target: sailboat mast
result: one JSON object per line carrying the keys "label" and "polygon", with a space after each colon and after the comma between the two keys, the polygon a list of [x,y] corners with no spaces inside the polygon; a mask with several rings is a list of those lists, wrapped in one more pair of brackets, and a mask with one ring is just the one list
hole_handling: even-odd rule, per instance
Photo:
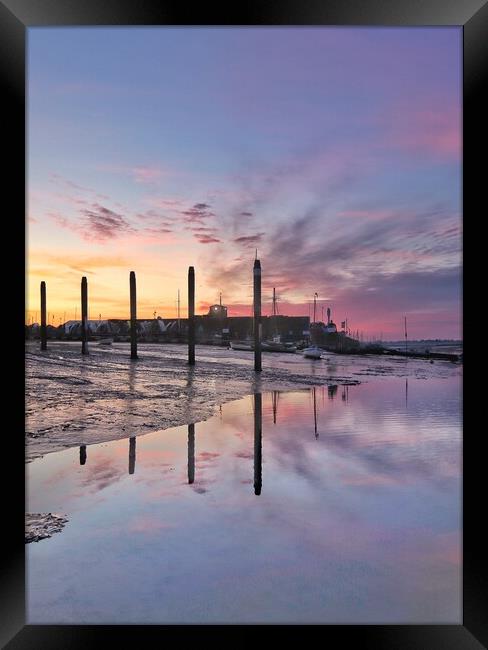
{"label": "sailboat mast", "polygon": [[180,332],[180,291],[178,288],[177,297],[177,313],[178,331],[178,335]]}
{"label": "sailboat mast", "polygon": [[407,356],[407,319],[405,315],[404,320],[404,324],[405,342],[405,353]]}

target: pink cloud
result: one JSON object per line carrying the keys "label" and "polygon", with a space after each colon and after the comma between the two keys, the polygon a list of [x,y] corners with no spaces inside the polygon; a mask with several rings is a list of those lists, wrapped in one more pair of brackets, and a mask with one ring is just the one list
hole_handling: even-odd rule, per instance
{"label": "pink cloud", "polygon": [[169,209],[174,208],[174,209],[182,207],[184,203],[181,199],[177,198],[168,198],[150,197],[144,200],[147,204],[155,208],[164,209],[168,208]]}
{"label": "pink cloud", "polygon": [[400,107],[382,118],[385,126],[384,137],[387,144],[407,151],[424,153],[445,159],[456,159],[461,157],[462,135],[461,115],[459,108],[446,108],[438,101],[431,100],[431,104],[438,107],[420,108],[408,104]]}
{"label": "pink cloud", "polygon": [[254,246],[261,241],[265,233],[261,232],[253,235],[243,236],[238,237],[234,239],[235,243],[246,247],[250,247]]}
{"label": "pink cloud", "polygon": [[203,234],[197,234],[199,233],[193,235],[196,238],[198,242],[204,244],[219,243],[222,241],[211,235]]}
{"label": "pink cloud", "polygon": [[118,174],[130,177],[137,184],[155,185],[165,176],[170,172],[168,170],[157,165],[136,165],[132,166],[124,165],[103,164],[96,167],[98,171],[114,174]]}
{"label": "pink cloud", "polygon": [[130,170],[133,178],[136,183],[145,184],[153,184],[158,182],[165,174],[165,173],[161,168],[157,167],[139,166],[140,167],[135,167]]}

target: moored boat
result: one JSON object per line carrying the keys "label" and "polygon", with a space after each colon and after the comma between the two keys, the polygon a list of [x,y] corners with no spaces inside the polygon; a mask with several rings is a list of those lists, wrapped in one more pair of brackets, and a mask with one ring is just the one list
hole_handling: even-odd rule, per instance
{"label": "moored boat", "polygon": [[262,342],[261,347],[262,345],[262,351],[273,352],[295,353],[297,348],[291,343],[285,343],[278,341],[273,340],[271,341],[267,340]]}
{"label": "moored boat", "polygon": [[273,352],[281,352],[292,353],[296,352],[296,346],[291,343],[282,342],[278,329],[276,321],[276,318],[278,314],[277,307],[276,289],[273,287],[273,307],[272,314],[274,322],[274,328],[275,332],[272,338],[270,339],[263,340],[261,344],[262,351]]}
{"label": "moored boat", "polygon": [[324,351],[320,348],[316,346],[309,346],[311,347],[305,348],[302,352],[302,353],[305,358],[316,359],[320,359],[323,352]]}
{"label": "moored boat", "polygon": [[254,349],[254,345],[252,342],[248,341],[230,341],[229,344],[231,349],[241,351],[253,351]]}

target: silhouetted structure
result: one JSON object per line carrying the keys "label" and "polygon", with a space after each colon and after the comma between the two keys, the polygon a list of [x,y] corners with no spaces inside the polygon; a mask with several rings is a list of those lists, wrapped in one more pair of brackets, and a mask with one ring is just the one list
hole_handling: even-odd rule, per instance
{"label": "silhouetted structure", "polygon": [[87,456],[86,451],[86,445],[81,445],[80,448],[79,459],[80,465],[85,465]]}
{"label": "silhouetted structure", "polygon": [[82,354],[88,354],[87,331],[88,307],[87,284],[87,278],[83,275],[81,282],[81,311],[82,315],[81,322]]}
{"label": "silhouetted structure", "polygon": [[136,450],[136,438],[137,437],[133,436],[129,438],[129,474],[134,474],[135,470]]}
{"label": "silhouetted structure", "polygon": [[227,307],[221,304],[210,305],[207,315],[207,316],[215,319],[216,318],[227,318]]}
{"label": "silhouetted structure", "polygon": [[41,311],[41,326],[40,330],[41,344],[41,350],[47,350],[47,343],[46,320],[46,284],[43,280],[40,285]]}
{"label": "silhouetted structure", "polygon": [[261,345],[261,269],[260,260],[256,259],[255,258],[253,270],[253,293],[254,315],[254,367],[255,371],[262,371],[261,358],[262,356]]}
{"label": "silhouetted structure", "polygon": [[188,483],[192,485],[194,481],[195,469],[195,426],[193,423],[188,425]]}
{"label": "silhouetted structure", "polygon": [[261,393],[255,393],[254,396],[254,491],[255,495],[260,495],[262,486],[262,397]]}
{"label": "silhouetted structure", "polygon": [[131,352],[131,359],[138,359],[137,350],[137,311],[136,288],[136,281],[135,272],[131,270],[130,275],[130,330]]}
{"label": "silhouetted structure", "polygon": [[190,265],[188,272],[188,362],[191,366],[195,364],[195,280],[194,267]]}

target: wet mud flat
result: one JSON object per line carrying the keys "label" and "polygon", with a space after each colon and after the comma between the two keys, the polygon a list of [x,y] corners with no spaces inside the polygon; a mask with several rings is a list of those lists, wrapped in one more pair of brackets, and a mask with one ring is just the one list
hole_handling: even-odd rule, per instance
{"label": "wet mud flat", "polygon": [[386,376],[426,378],[433,376],[442,377],[461,370],[447,362],[430,365],[424,361],[360,356],[342,356],[327,352],[320,361],[305,359],[299,355],[263,353],[263,371],[258,374],[253,371],[253,354],[210,346],[197,346],[195,367],[188,366],[186,345],[139,345],[139,360],[130,361],[130,344],[116,343],[108,349],[91,343],[88,356],[82,358],[79,342],[49,342],[47,351],[41,352],[38,342],[33,341],[26,344],[26,458],[28,462],[43,455],[66,448],[105,442],[208,419],[222,404],[256,392],[325,385],[354,385]]}
{"label": "wet mud flat", "polygon": [[49,538],[54,534],[61,531],[68,521],[67,517],[63,515],[51,513],[27,513],[25,520],[25,543],[37,542],[41,540]]}

